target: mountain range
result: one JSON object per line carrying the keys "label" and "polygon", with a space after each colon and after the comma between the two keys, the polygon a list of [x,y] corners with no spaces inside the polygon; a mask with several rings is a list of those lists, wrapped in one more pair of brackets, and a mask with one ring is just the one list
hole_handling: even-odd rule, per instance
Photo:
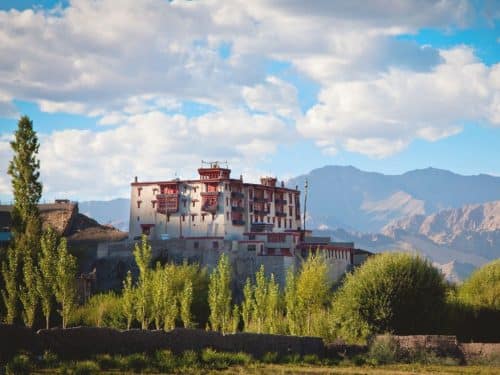
{"label": "mountain range", "polygon": [[[486,175],[464,176],[440,169],[430,168],[410,171],[400,175],[388,175],[360,170],[351,166],[326,166],[286,181],[287,186],[303,188],[306,178],[308,182],[308,194],[306,227],[324,235],[329,235],[336,241],[354,241],[358,247],[373,251],[416,251],[430,258],[450,280],[461,280],[475,268],[493,259],[500,257],[500,177]],[[129,200],[120,198],[109,201],[92,201],[79,203],[80,212],[92,217],[103,224],[110,224],[124,231],[128,231]]]}

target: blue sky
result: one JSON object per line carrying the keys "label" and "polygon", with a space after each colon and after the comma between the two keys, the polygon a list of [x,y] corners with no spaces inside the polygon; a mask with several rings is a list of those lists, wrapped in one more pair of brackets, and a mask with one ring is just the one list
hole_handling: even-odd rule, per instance
{"label": "blue sky", "polygon": [[352,165],[361,169],[393,174],[431,166],[469,175],[483,173],[500,176],[500,1],[401,2],[397,7],[383,0],[360,6],[348,1],[320,1],[307,6],[301,1],[212,2],[152,1],[4,1],[0,5],[0,62],[0,199],[9,199],[9,182],[5,171],[10,154],[8,142],[21,113],[30,116],[41,139],[42,178],[45,186],[45,199],[66,195],[73,199],[103,199],[128,195],[128,184],[135,174],[142,179],[170,179],[175,174],[192,178],[201,159],[227,159],[237,176],[242,172],[250,181],[265,173],[288,178],[329,164]]}

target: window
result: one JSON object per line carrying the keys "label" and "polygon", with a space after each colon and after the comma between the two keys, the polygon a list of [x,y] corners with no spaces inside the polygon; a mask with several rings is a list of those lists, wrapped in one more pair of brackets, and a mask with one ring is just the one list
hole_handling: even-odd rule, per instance
{"label": "window", "polygon": [[196,194],[197,188],[198,187],[195,187],[194,186],[193,190]]}
{"label": "window", "polygon": [[253,211],[253,205],[251,202],[249,206],[249,211]]}
{"label": "window", "polygon": [[203,214],[201,216],[203,222],[205,219],[205,214]]}
{"label": "window", "polygon": [[292,216],[292,206],[289,206],[289,216]]}
{"label": "window", "polygon": [[289,228],[292,228],[292,219],[289,219]]}
{"label": "window", "polygon": [[278,228],[281,228],[281,220],[282,219],[278,218]]}
{"label": "window", "polygon": [[249,237],[249,240],[255,240],[256,236],[255,234],[250,233],[248,237]]}
{"label": "window", "polygon": [[225,190],[228,190],[228,185],[226,182],[225,186]]}
{"label": "window", "polygon": [[292,195],[290,192],[288,195],[289,203],[291,204],[292,199]]}
{"label": "window", "polygon": [[253,215],[250,215],[250,222],[253,222]]}
{"label": "window", "polygon": [[270,216],[267,216],[267,223],[270,223]]}
{"label": "window", "polygon": [[215,219],[215,214],[212,214],[212,221],[216,220]]}
{"label": "window", "polygon": [[140,221],[140,216],[137,216],[137,221]]}
{"label": "window", "polygon": [[185,215],[182,215],[182,220],[184,223],[185,219]]}
{"label": "window", "polygon": [[194,247],[194,249],[198,249],[199,247],[199,242],[197,241],[195,241],[193,245]]}
{"label": "window", "polygon": [[193,199],[192,204],[193,209],[195,207],[195,203],[196,203]]}
{"label": "window", "polygon": [[166,221],[169,222],[170,220],[170,214],[167,214]]}
{"label": "window", "polygon": [[156,204],[156,201],[151,201],[152,205],[153,210],[154,209]]}
{"label": "window", "polygon": [[213,241],[212,245],[213,249],[218,249],[219,247],[219,245],[218,241]]}
{"label": "window", "polygon": [[226,219],[229,220],[229,215],[230,215],[228,211],[226,214]]}
{"label": "window", "polygon": [[254,244],[249,244],[247,247],[247,251],[256,251],[256,245]]}
{"label": "window", "polygon": [[143,188],[142,187],[138,187],[137,190],[139,198],[141,196],[141,192]]}
{"label": "window", "polygon": [[186,208],[186,199],[183,199],[183,207]]}
{"label": "window", "polygon": [[137,208],[140,208],[142,201],[138,200],[137,203]]}
{"label": "window", "polygon": [[229,199],[230,198],[226,197],[226,206],[229,206]]}
{"label": "window", "polygon": [[195,215],[191,215],[191,221],[195,221]]}

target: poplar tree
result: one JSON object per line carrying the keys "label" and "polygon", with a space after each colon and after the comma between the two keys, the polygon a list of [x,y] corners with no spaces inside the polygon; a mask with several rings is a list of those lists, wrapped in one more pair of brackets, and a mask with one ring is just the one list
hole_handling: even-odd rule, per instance
{"label": "poplar tree", "polygon": [[163,294],[165,302],[165,307],[163,312],[164,330],[169,331],[175,328],[175,322],[178,315],[178,307],[176,295],[171,278],[166,279],[163,285]]}
{"label": "poplar tree", "polygon": [[57,256],[55,276],[56,274],[55,291],[56,301],[59,303],[61,308],[59,312],[62,318],[62,325],[65,329],[69,319],[76,305],[76,301],[77,293],[76,284],[77,262],[75,257],[68,252],[66,239],[62,238],[59,243]]}
{"label": "poplar tree", "polygon": [[22,318],[26,326],[32,327],[34,323],[36,315],[39,297],[36,287],[36,271],[32,257],[29,255],[25,257],[22,272],[23,270],[23,283],[20,287],[20,299],[23,306]]}
{"label": "poplar tree", "polygon": [[180,316],[182,321],[185,328],[189,328],[192,326],[191,317],[191,308],[193,297],[193,288],[191,280],[186,280],[180,299]]}
{"label": "poplar tree", "polygon": [[155,270],[151,272],[150,278],[151,282],[151,313],[156,329],[161,329],[162,322],[165,314],[165,307],[168,302],[165,295],[166,289],[164,284],[169,282],[169,280],[165,280],[169,277],[164,270],[160,265],[160,263],[157,263]]}
{"label": "poplar tree", "polygon": [[5,322],[8,324],[13,324],[16,320],[18,308],[17,307],[19,297],[18,284],[17,282],[18,278],[19,253],[10,248],[7,253],[7,259],[2,264],[2,275],[4,279],[4,290],[2,290],[2,296],[6,312]]}
{"label": "poplar tree", "polygon": [[254,292],[254,297],[255,301],[254,306],[254,320],[256,324],[257,333],[263,333],[265,325],[266,315],[266,307],[268,295],[267,285],[267,281],[265,275],[264,267],[262,264],[256,274],[256,280]]}
{"label": "poplar tree", "polygon": [[54,298],[56,278],[56,269],[55,264],[57,256],[58,238],[57,233],[51,228],[43,233],[41,240],[41,247],[38,271],[36,275],[36,287],[40,300],[43,316],[45,317],[46,329],[48,329],[50,324],[50,319]]}
{"label": "poplar tree", "polygon": [[294,269],[290,268],[287,272],[286,278],[285,291],[285,298],[286,320],[288,327],[289,333],[292,335],[300,335],[301,331],[301,313],[297,299],[296,284],[296,277]]}
{"label": "poplar tree", "polygon": [[133,285],[131,272],[129,270],[125,279],[123,283],[122,300],[122,306],[123,312],[127,320],[127,330],[130,330],[132,322],[135,316],[135,291]]}
{"label": "poplar tree", "polygon": [[219,331],[226,333],[230,329],[231,305],[231,267],[227,255],[221,253],[217,266],[210,275],[209,282],[208,300],[209,304],[210,312],[209,320],[212,330]]}
{"label": "poplar tree", "polygon": [[302,335],[311,335],[311,326],[313,314],[324,307],[327,300],[330,288],[328,277],[328,270],[325,259],[322,255],[310,255],[302,265],[301,271],[297,279],[296,288],[296,292],[298,308],[305,318],[305,325],[302,331]]}
{"label": "poplar tree", "polygon": [[151,289],[150,284],[151,280],[150,273],[150,266],[152,255],[151,247],[147,240],[147,236],[143,235],[140,246],[136,243],[133,254],[137,265],[139,269],[139,279],[137,284],[136,315],[137,319],[141,324],[141,329],[147,329],[151,321]]}
{"label": "poplar tree", "polygon": [[267,294],[265,324],[265,329],[266,333],[275,334],[277,333],[280,325],[279,323],[281,319],[282,314],[280,310],[280,299],[279,286],[276,282],[273,274],[271,274],[267,286]]}
{"label": "poplar tree", "polygon": [[243,295],[244,297],[241,308],[241,314],[243,322],[243,329],[246,333],[251,331],[252,319],[254,307],[253,287],[251,283],[250,278],[247,278],[243,291]]}
{"label": "poplar tree", "polygon": [[[33,266],[36,262],[37,249],[39,245],[40,231],[41,226],[37,205],[42,195],[42,185],[39,181],[40,173],[39,174],[40,163],[37,157],[39,146],[38,139],[31,120],[26,116],[22,116],[19,121],[13,140],[10,144],[14,155],[9,164],[8,173],[10,175],[14,201],[12,212],[12,224],[11,228],[12,236],[11,243],[7,251],[7,260],[2,265],[2,272],[5,288],[2,294],[7,312],[6,321],[12,323],[17,319],[19,298],[22,294],[24,302],[30,303],[33,295],[28,296],[29,290],[34,285],[26,285],[25,283],[32,283]],[[23,304],[25,310],[23,314],[26,318],[30,313],[31,306]],[[27,257],[31,258],[25,267],[24,263]],[[22,271],[27,271],[28,275],[22,276]],[[24,283],[23,294],[19,289]]]}

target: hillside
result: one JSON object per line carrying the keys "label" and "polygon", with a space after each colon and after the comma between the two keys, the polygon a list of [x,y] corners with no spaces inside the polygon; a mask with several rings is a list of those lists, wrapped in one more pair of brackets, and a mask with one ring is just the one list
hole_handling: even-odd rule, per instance
{"label": "hillside", "polygon": [[383,234],[393,239],[398,240],[410,236],[415,236],[425,238],[437,245],[451,248],[466,253],[472,253],[490,259],[500,258],[500,200],[483,204],[468,205],[458,208],[446,209],[427,216],[421,215],[414,215],[393,221],[385,226],[382,230]]}
{"label": "hillside", "polygon": [[366,232],[380,232],[390,221],[413,215],[429,215],[446,208],[456,208],[466,205],[484,203],[490,201],[500,200],[500,177],[486,175],[464,176],[447,171],[433,168],[412,171],[399,175],[385,175],[380,173],[366,172],[350,166],[326,166],[289,180],[286,185],[303,187],[306,177],[309,184],[308,207],[308,227],[313,228],[343,228],[348,230]]}

